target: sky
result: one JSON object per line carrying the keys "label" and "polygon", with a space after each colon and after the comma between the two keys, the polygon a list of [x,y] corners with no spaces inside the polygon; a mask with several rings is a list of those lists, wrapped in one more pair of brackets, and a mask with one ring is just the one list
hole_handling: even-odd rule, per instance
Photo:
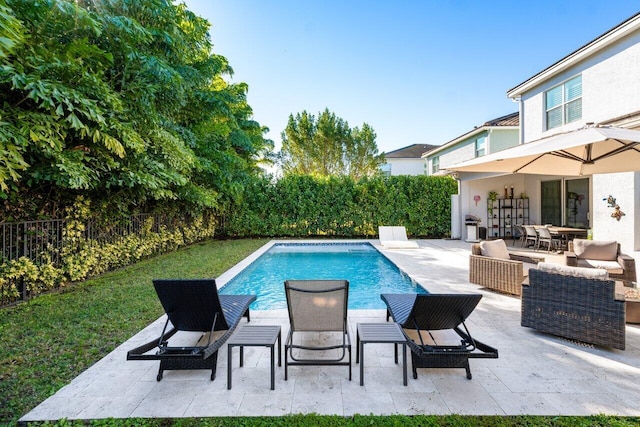
{"label": "sky", "polygon": [[289,116],[306,111],[316,116],[326,108],[347,122],[352,129],[366,123],[374,129],[379,152],[388,152],[414,144],[441,145],[462,135],[485,122],[517,111],[517,104],[505,96],[506,92],[611,29],[640,11],[638,2],[630,0],[540,0],[536,1],[388,0],[181,0],[192,11],[210,22],[213,53],[226,57],[234,71],[230,83],[246,82],[249,86],[248,99],[256,121],[270,129],[266,136],[274,141],[278,150]]}

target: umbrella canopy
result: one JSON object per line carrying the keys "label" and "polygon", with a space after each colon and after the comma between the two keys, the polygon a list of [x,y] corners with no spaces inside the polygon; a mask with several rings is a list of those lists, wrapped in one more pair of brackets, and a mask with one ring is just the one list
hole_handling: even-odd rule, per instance
{"label": "umbrella canopy", "polygon": [[606,173],[640,171],[640,131],[627,129],[608,127],[587,127],[581,129],[548,137],[488,155],[447,167],[447,170],[459,172],[489,172],[576,176]]}

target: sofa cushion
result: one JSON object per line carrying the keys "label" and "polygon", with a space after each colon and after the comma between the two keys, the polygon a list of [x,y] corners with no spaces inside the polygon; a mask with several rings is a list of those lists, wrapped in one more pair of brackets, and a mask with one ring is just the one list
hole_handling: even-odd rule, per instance
{"label": "sofa cushion", "polygon": [[600,269],[607,271],[610,274],[623,274],[624,270],[617,261],[606,261],[594,259],[577,259],[577,267]]}
{"label": "sofa cushion", "polygon": [[527,277],[530,269],[536,269],[538,264],[523,262],[523,276]]}
{"label": "sofa cushion", "polygon": [[609,276],[607,270],[600,269],[577,267],[568,266],[543,262],[537,264],[539,270],[551,273],[553,273],[595,279],[606,280]]}
{"label": "sofa cushion", "polygon": [[510,258],[508,250],[506,244],[501,238],[497,240],[485,241],[480,242],[481,255],[483,256],[509,260]]}
{"label": "sofa cushion", "polygon": [[615,261],[617,257],[618,249],[618,245],[616,241],[602,241],[582,239],[574,239],[573,244],[574,252],[578,259],[579,258],[596,260]]}

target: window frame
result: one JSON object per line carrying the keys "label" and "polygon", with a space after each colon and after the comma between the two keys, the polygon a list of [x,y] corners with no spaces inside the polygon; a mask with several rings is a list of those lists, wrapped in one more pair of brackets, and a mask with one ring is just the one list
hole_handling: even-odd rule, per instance
{"label": "window frame", "polygon": [[[481,157],[486,155],[487,153],[487,136],[485,135],[475,139],[474,144],[474,154],[475,158]],[[479,147],[479,142],[482,141],[482,145],[483,146]],[[482,152],[479,154],[480,150]]]}
{"label": "window frame", "polygon": [[[544,127],[545,131],[557,128],[582,119],[582,100],[583,96],[582,83],[582,74],[578,74],[548,89],[543,92]],[[569,99],[570,92],[570,88],[569,84],[575,81],[577,79],[581,79],[579,84],[580,88],[579,95]],[[549,95],[554,91],[556,91],[560,89],[560,99],[559,103],[549,107]],[[558,124],[551,126],[549,118],[551,111],[560,112],[560,120]],[[570,120],[569,119],[571,111],[570,108],[571,105],[575,105],[579,102],[580,108],[580,115]]]}
{"label": "window frame", "polygon": [[436,156],[432,158],[431,163],[431,173],[432,175],[437,173],[440,169],[439,164],[439,156]]}

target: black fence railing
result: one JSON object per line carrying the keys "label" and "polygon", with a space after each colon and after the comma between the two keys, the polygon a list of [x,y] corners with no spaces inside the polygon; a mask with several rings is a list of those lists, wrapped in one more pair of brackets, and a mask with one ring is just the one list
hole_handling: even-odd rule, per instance
{"label": "black fence railing", "polygon": [[16,223],[4,223],[0,224],[1,251],[0,256],[0,263],[25,257],[37,264],[43,263],[49,260],[55,265],[59,265],[59,249],[61,249],[63,243],[62,234],[65,222],[62,218],[57,220],[50,220],[28,221]]}
{"label": "black fence railing", "polygon": [[[65,238],[65,230],[68,220],[62,219],[28,221],[12,223],[0,223],[0,307],[30,298],[33,293],[30,289],[30,285],[22,278],[15,278],[7,277],[7,271],[3,275],[2,265],[26,258],[35,265],[41,265],[48,264],[55,268],[62,268],[64,261],[61,256],[64,252],[65,245],[70,244],[70,240]],[[187,217],[174,217],[157,214],[138,214],[108,223],[101,223],[95,220],[89,220],[82,224],[82,229],[81,239],[90,241],[94,244],[103,245],[116,242],[129,236],[140,236],[146,233],[174,232],[180,229],[183,233],[184,241],[188,242],[194,233],[186,230],[193,225],[193,218]],[[205,225],[209,225],[217,219],[212,215],[205,215],[202,219]]]}

